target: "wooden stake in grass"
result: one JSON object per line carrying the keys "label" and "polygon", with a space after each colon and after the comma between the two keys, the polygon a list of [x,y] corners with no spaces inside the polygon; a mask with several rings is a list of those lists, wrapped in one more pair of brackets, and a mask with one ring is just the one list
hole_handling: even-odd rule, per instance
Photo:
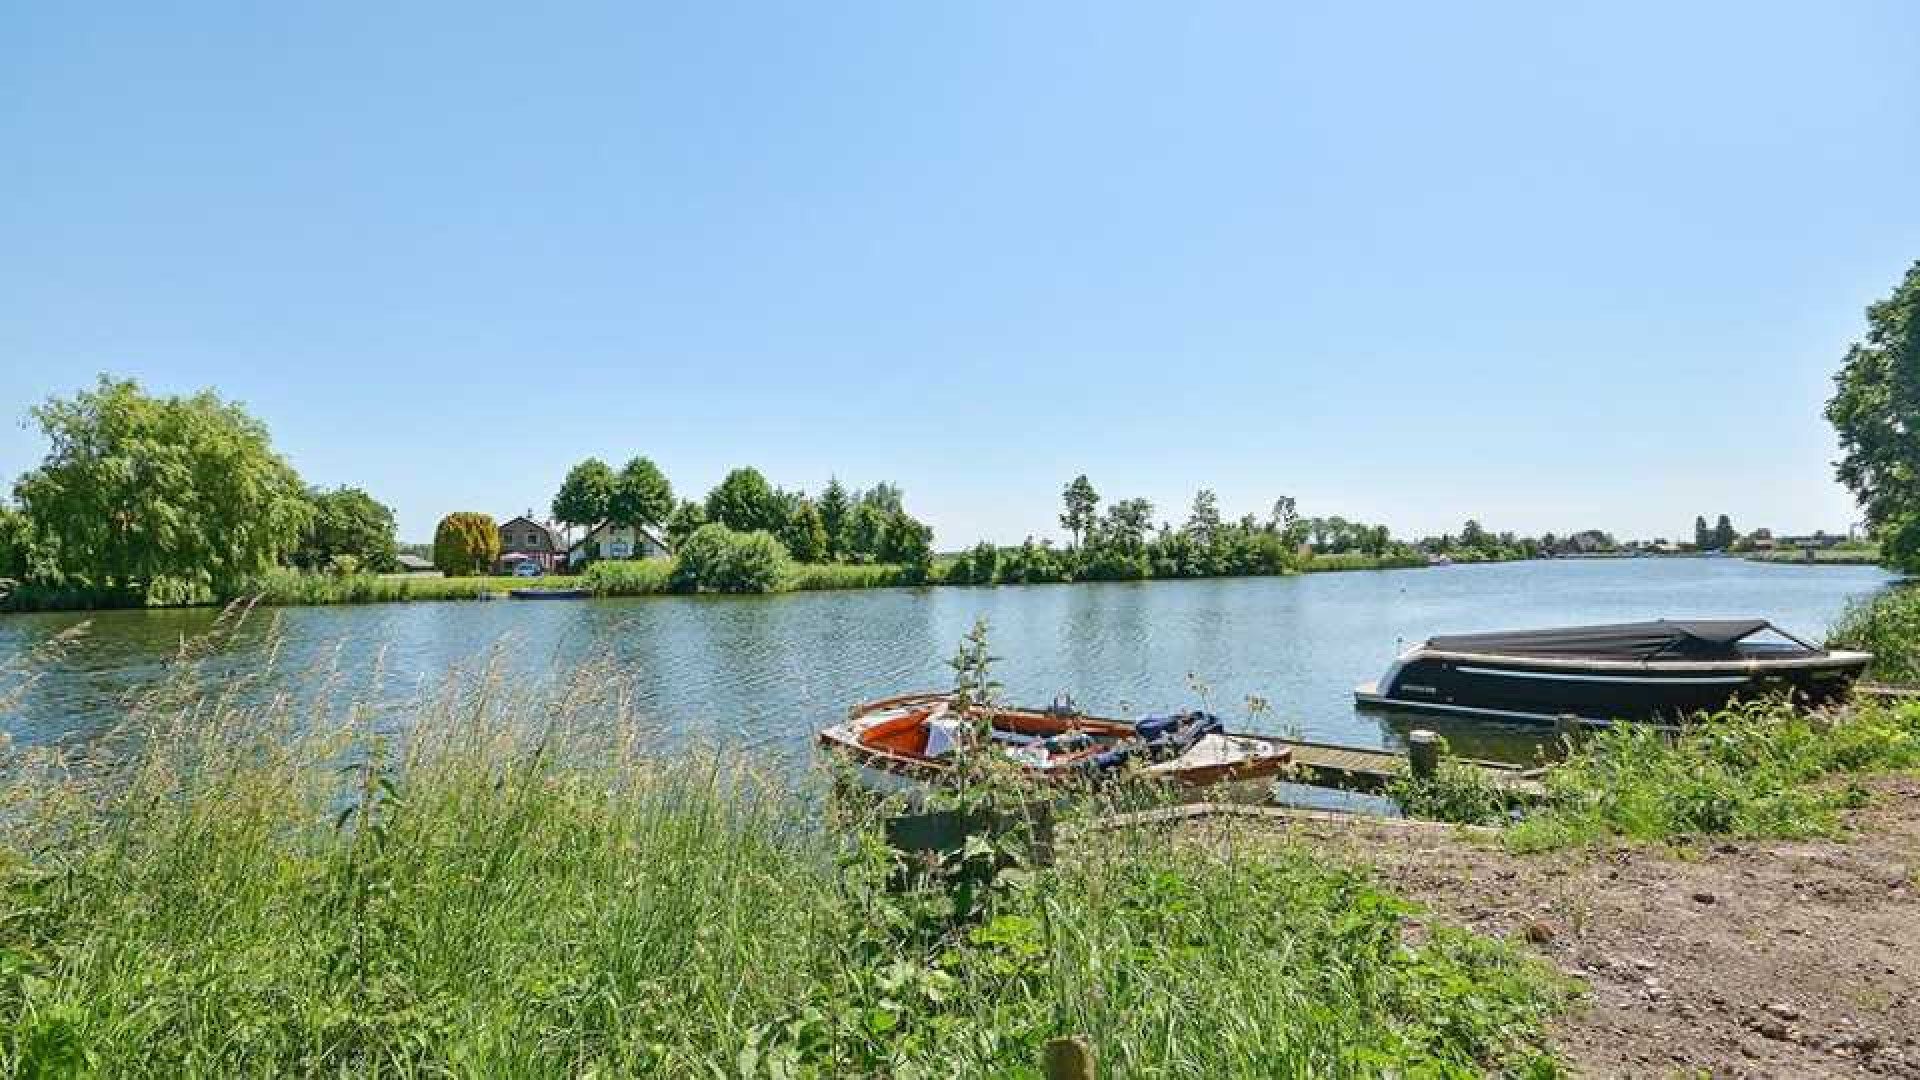
{"label": "wooden stake in grass", "polygon": [[1079,1035],[1052,1039],[1046,1042],[1043,1061],[1046,1080],[1094,1080],[1095,1076],[1093,1049],[1087,1040]]}
{"label": "wooden stake in grass", "polygon": [[1409,764],[1412,775],[1419,779],[1430,779],[1437,773],[1442,750],[1442,742],[1437,733],[1419,728],[1409,733]]}

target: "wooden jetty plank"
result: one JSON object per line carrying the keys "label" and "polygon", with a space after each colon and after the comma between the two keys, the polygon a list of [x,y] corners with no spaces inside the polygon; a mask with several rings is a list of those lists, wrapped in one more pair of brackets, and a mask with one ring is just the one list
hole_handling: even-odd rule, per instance
{"label": "wooden jetty plank", "polygon": [[1859,682],[1852,688],[1855,694],[1870,697],[1900,700],[1920,699],[1920,687],[1890,685],[1888,684]]}
{"label": "wooden jetty plank", "polygon": [[[1373,750],[1311,742],[1282,740],[1292,751],[1294,765],[1303,782],[1319,786],[1366,792],[1378,792],[1406,771],[1406,756],[1391,751]],[[1479,769],[1489,782],[1517,793],[1533,797],[1544,795],[1544,788],[1530,771],[1518,766],[1472,759],[1452,758],[1457,762]]]}
{"label": "wooden jetty plank", "polygon": [[1500,830],[1492,826],[1459,824],[1415,818],[1396,817],[1360,812],[1214,802],[1199,802],[1148,810],[1117,813],[1072,826],[1072,830],[1107,831],[1156,826],[1176,825],[1213,819],[1237,819],[1274,824],[1321,824],[1418,832],[1439,831],[1494,835]]}

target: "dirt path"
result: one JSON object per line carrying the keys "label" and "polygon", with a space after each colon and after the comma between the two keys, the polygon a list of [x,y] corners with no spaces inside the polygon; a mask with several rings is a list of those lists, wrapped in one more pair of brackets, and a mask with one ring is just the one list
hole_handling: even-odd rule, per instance
{"label": "dirt path", "polygon": [[1556,1043],[1582,1075],[1758,1077],[1890,1076],[1920,1078],[1920,779],[1874,780],[1875,804],[1854,814],[1851,833],[1841,842],[1744,842],[1709,845],[1682,852],[1624,850],[1513,857],[1483,838],[1453,830],[1409,830],[1350,824],[1308,823],[1283,826],[1284,832],[1375,866],[1384,882],[1432,909],[1433,918],[1522,941],[1589,986],[1587,1000],[1557,1026]]}

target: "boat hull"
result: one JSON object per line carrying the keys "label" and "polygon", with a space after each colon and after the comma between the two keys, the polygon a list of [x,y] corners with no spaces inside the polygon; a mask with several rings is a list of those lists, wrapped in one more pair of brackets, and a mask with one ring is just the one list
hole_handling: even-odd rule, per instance
{"label": "boat hull", "polygon": [[1401,659],[1381,682],[1358,687],[1354,696],[1359,704],[1521,722],[1551,723],[1568,714],[1589,722],[1633,721],[1678,723],[1698,713],[1719,710],[1739,699],[1783,695],[1807,705],[1827,705],[1844,697],[1871,657],[1866,654],[1835,651],[1812,657],[1695,662],[1612,664],[1515,657],[1490,657],[1416,650]]}

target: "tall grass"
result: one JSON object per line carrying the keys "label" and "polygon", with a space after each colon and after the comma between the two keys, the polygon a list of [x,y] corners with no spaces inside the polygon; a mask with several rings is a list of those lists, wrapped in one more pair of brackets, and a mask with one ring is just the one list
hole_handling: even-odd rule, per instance
{"label": "tall grass", "polygon": [[288,606],[483,599],[508,588],[526,585],[525,579],[494,577],[443,577],[365,574],[344,576],[287,570],[278,570],[247,583],[245,595],[266,606]]}
{"label": "tall grass", "polygon": [[913,584],[910,567],[894,564],[796,564],[789,575],[787,587],[799,591],[830,590],[889,587]]}
{"label": "tall grass", "polygon": [[1852,601],[1831,630],[1829,643],[1835,646],[1862,649],[1873,653],[1874,659],[1868,670],[1868,676],[1890,683],[1920,684],[1920,587],[1894,586],[1869,597]]}
{"label": "tall grass", "polygon": [[1803,837],[1827,834],[1837,829],[1842,811],[1865,801],[1865,791],[1849,779],[1860,773],[1920,768],[1920,705],[1865,704],[1834,712],[1812,713],[1783,702],[1755,701],[1703,718],[1677,735],[1642,725],[1618,725],[1597,733],[1547,776],[1549,796],[1545,809],[1516,824],[1507,835],[1511,845],[1520,850],[1539,850],[1614,838],[1663,842],[1707,835]]}
{"label": "tall grass", "polygon": [[1427,565],[1425,556],[1417,554],[1391,554],[1378,556],[1355,552],[1350,553],[1316,554],[1300,561],[1299,568],[1300,572],[1334,572],[1422,567]]}
{"label": "tall grass", "polygon": [[403,705],[321,694],[316,704],[260,695],[267,681],[208,682],[192,653],[135,706],[125,730],[89,760],[15,751],[0,777],[0,1071],[14,1076],[93,1070],[131,1075],[358,1074],[761,1076],[1033,1076],[1043,1038],[1068,1031],[1090,1034],[1113,1075],[1210,1077],[1355,1074],[1453,1075],[1539,1063],[1543,1020],[1563,999],[1559,985],[1506,946],[1447,931],[1410,945],[1400,931],[1406,908],[1355,871],[1328,866],[1302,852],[1188,846],[1161,835],[1087,833],[1058,866],[1007,872],[978,919],[928,928],[913,895],[888,891],[892,860],[861,813],[826,829],[811,801],[723,753],[660,754],[609,670],[531,689],[478,667]]}
{"label": "tall grass", "polygon": [[654,595],[673,591],[674,560],[666,557],[640,560],[612,560],[596,562],[590,565],[577,584],[592,590],[597,596],[620,597]]}

